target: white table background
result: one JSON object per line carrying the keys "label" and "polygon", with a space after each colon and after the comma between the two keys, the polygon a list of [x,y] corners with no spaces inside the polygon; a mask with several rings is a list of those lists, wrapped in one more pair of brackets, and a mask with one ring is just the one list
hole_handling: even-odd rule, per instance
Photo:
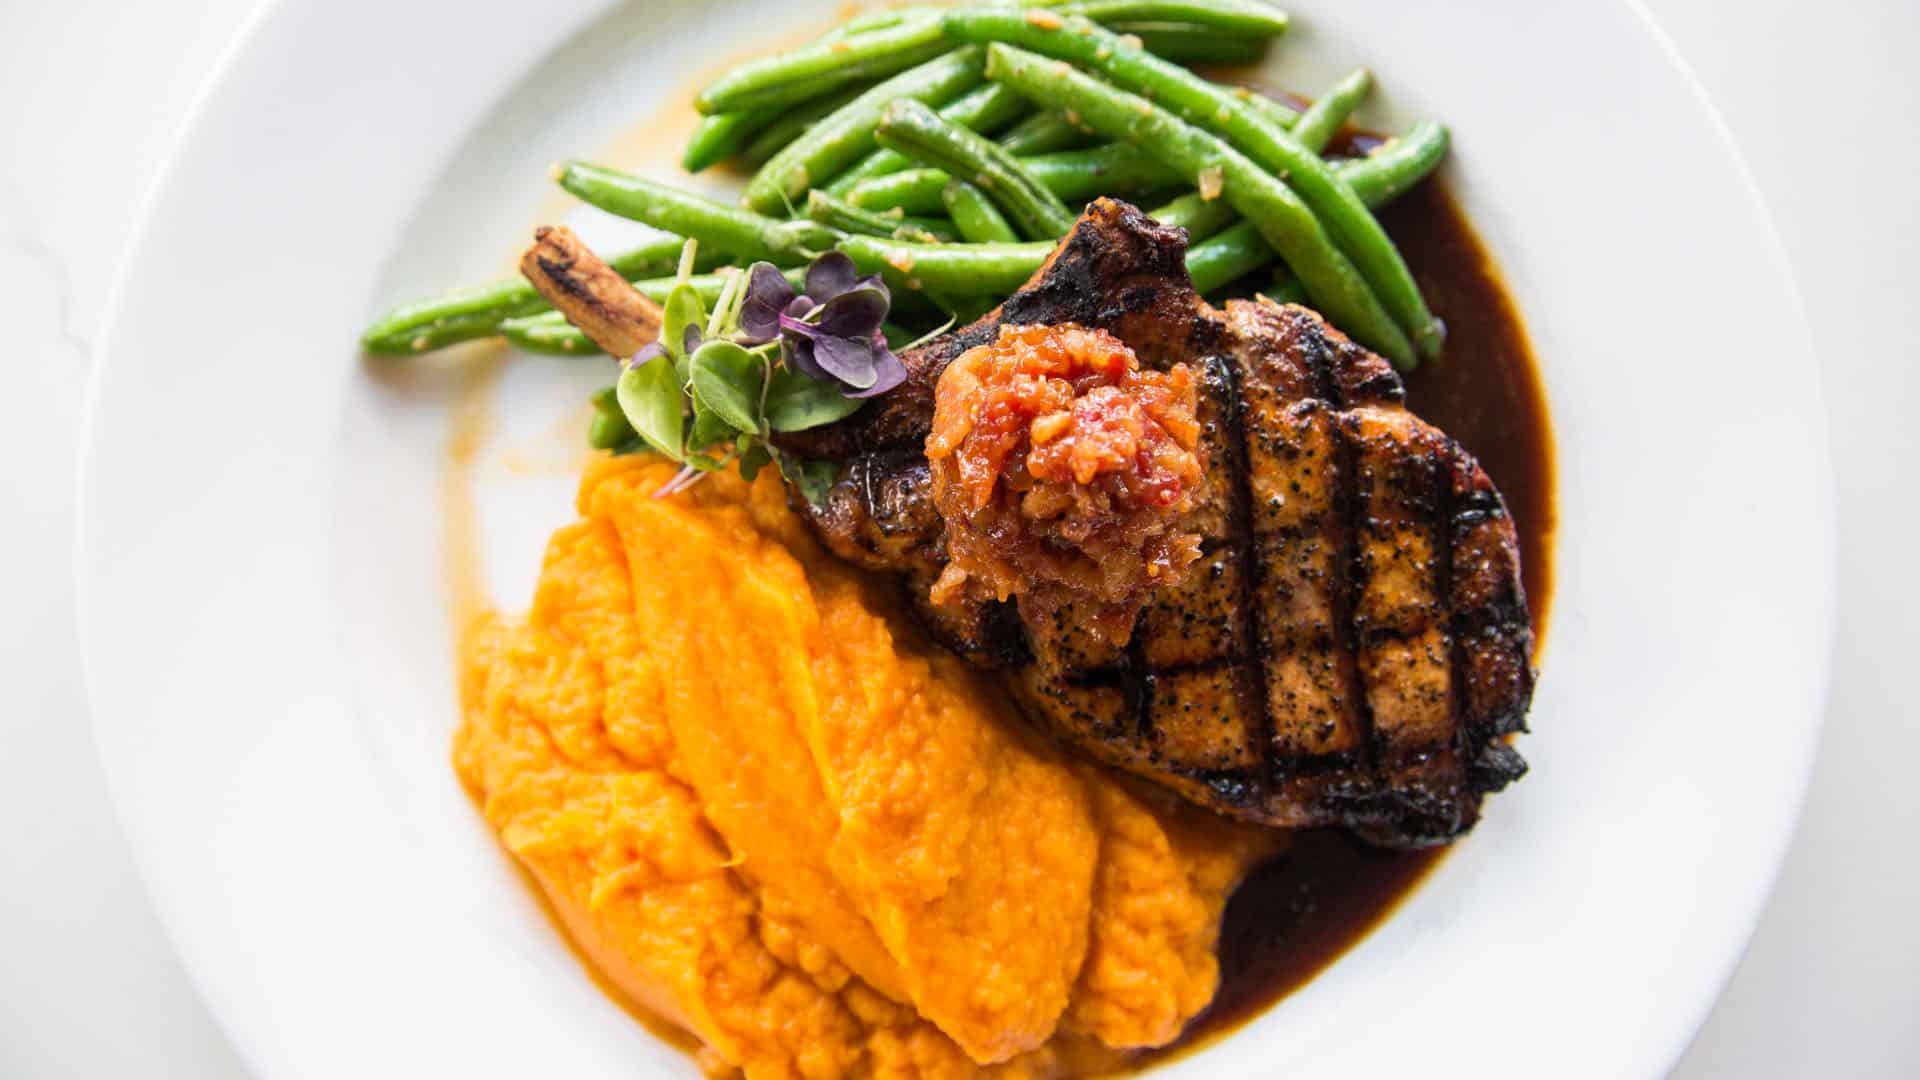
{"label": "white table background", "polygon": [[[1723,113],[1777,221],[1814,325],[1833,432],[1842,556],[1834,688],[1812,791],[1777,891],[1732,983],[1675,1075],[1681,1077],[1920,1077],[1920,797],[1911,778],[1920,753],[1920,716],[1903,678],[1920,666],[1920,542],[1914,492],[1920,475],[1920,147],[1919,2],[1871,0],[1845,6],[1813,0],[1644,0]],[[256,6],[256,0],[139,3],[102,0],[0,0],[0,293],[6,340],[0,396],[0,687],[0,1077],[244,1077],[245,1072],[192,990],[134,875],[93,754],[75,647],[70,578],[74,468],[85,383],[113,271],[145,195],[206,74]]]}

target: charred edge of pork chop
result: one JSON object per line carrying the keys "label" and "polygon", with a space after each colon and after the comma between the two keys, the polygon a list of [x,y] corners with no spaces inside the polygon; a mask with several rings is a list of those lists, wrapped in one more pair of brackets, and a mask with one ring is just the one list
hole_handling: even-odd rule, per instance
{"label": "charred edge of pork chop", "polygon": [[944,522],[933,503],[929,463],[918,446],[909,445],[859,456],[850,463],[819,506],[812,506],[791,490],[788,498],[807,518],[830,551],[842,559],[867,569],[899,575],[909,607],[937,642],[984,667],[1016,666],[1030,659],[1013,604],[994,603],[944,607],[930,600],[931,587],[946,562]]}

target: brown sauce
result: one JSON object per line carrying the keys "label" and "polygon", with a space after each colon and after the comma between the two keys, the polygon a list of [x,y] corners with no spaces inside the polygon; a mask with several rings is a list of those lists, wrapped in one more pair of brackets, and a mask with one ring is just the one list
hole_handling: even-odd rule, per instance
{"label": "brown sauce", "polygon": [[1449,329],[1445,353],[1437,363],[1424,364],[1406,377],[1409,406],[1415,413],[1450,434],[1475,455],[1502,493],[1517,529],[1538,657],[1552,592],[1555,517],[1553,444],[1544,391],[1523,324],[1479,238],[1444,187],[1429,180],[1380,212],[1380,219],[1405,256],[1427,300]]}
{"label": "brown sauce", "polygon": [[[1380,212],[1380,218],[1406,258],[1432,308],[1449,327],[1445,355],[1406,376],[1409,406],[1474,453],[1503,494],[1517,527],[1538,659],[1551,595],[1554,517],[1554,454],[1544,392],[1521,321],[1480,241],[1443,185],[1429,180]],[[1378,926],[1441,859],[1447,849],[1392,853],[1367,846],[1338,829],[1302,833],[1287,853],[1259,869],[1238,889],[1225,912],[1219,946],[1221,981],[1215,999],[1173,1046],[1140,1059],[1144,1068],[1224,1036],[1308,983]],[[1500,813],[1496,795],[1489,812]]]}

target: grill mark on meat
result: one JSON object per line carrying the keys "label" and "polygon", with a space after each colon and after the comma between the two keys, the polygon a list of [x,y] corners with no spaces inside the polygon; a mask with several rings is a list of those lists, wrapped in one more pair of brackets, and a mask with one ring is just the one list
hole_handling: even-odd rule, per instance
{"label": "grill mark on meat", "polygon": [[[1360,560],[1362,508],[1358,472],[1359,457],[1347,422],[1337,420],[1333,425],[1336,455],[1331,481],[1340,503],[1335,563],[1343,578],[1336,590],[1341,607],[1335,614],[1336,633],[1344,633],[1344,640],[1336,640],[1335,653],[1355,657],[1348,682],[1359,738],[1356,764],[1370,770],[1378,761],[1375,719],[1362,664],[1359,660],[1361,646],[1355,621],[1365,580]],[[1306,350],[1324,398],[1340,411],[1348,405],[1323,343],[1316,340]]]}
{"label": "grill mark on meat", "polygon": [[1150,743],[1158,737],[1154,728],[1152,705],[1159,685],[1155,672],[1147,666],[1143,655],[1144,637],[1137,633],[1128,642],[1122,671],[1127,680],[1126,687],[1131,690],[1129,702],[1137,737]]}
{"label": "grill mark on meat", "polygon": [[[980,665],[1013,669],[1016,694],[1034,722],[1100,761],[1147,777],[1204,806],[1272,826],[1346,825],[1373,842],[1405,847],[1444,841],[1473,825],[1482,796],[1525,772],[1525,764],[1498,736],[1521,729],[1532,688],[1531,637],[1514,533],[1492,483],[1457,443],[1404,410],[1404,389],[1390,366],[1302,308],[1234,301],[1222,316],[1196,299],[1181,269],[1183,238],[1122,204],[1104,200],[1093,205],[1034,281],[981,321],[908,353],[909,384],[851,419],[807,434],[801,451],[850,463],[824,508],[801,508],[830,548],[859,564],[899,574],[914,611],[936,638]],[[1024,620],[1012,603],[933,609],[925,592],[945,560],[944,523],[931,511],[923,447],[934,382],[954,356],[1012,323],[1069,321],[1110,330],[1134,348],[1145,367],[1198,366],[1209,491],[1193,516],[1203,558],[1183,583],[1158,591],[1123,649],[1090,641],[1067,611]]]}
{"label": "grill mark on meat", "polygon": [[[1503,500],[1471,457],[1461,452],[1454,457],[1452,475],[1456,509],[1453,521],[1457,534],[1453,594],[1450,600],[1456,637],[1468,655],[1463,692],[1467,695],[1471,740],[1478,741],[1525,730],[1525,710],[1535,682],[1530,659],[1532,638],[1524,591],[1518,579],[1517,556],[1502,540],[1511,530]],[[1514,755],[1491,765],[1499,770],[1493,790],[1524,772],[1524,764]]]}
{"label": "grill mark on meat", "polygon": [[[1228,450],[1223,466],[1229,477],[1228,526],[1239,573],[1238,605],[1234,616],[1239,625],[1239,641],[1256,646],[1260,635],[1257,598],[1264,580],[1263,568],[1254,556],[1255,544],[1251,522],[1252,491],[1246,438],[1225,439]],[[1272,704],[1262,677],[1261,666],[1250,657],[1236,657],[1232,663],[1237,691],[1244,708],[1252,712],[1254,733],[1264,759],[1270,759],[1274,735]],[[1225,398],[1224,421],[1230,430],[1245,430],[1241,371],[1234,365],[1222,363]],[[1272,768],[1261,768],[1254,772],[1254,785],[1262,797],[1271,785]]]}
{"label": "grill mark on meat", "polygon": [[1433,516],[1436,546],[1439,552],[1436,571],[1438,577],[1437,594],[1443,601],[1441,622],[1446,634],[1448,684],[1450,689],[1449,720],[1456,755],[1465,760],[1470,754],[1464,653],[1457,629],[1453,626],[1454,564],[1457,544],[1454,503],[1453,460],[1463,451],[1453,439],[1444,439],[1445,461],[1435,465],[1436,472],[1444,468],[1445,476],[1436,476],[1435,485],[1436,510]]}

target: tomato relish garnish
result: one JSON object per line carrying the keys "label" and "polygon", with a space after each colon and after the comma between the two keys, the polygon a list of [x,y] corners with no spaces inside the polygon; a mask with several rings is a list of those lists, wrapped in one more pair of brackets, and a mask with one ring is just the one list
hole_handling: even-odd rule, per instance
{"label": "tomato relish garnish", "polygon": [[936,603],[970,597],[1016,598],[1029,615],[1075,605],[1074,617],[1108,640],[1124,641],[1152,589],[1177,582],[1199,555],[1199,538],[1188,521],[1205,484],[1193,373],[1183,364],[1164,371],[1142,370],[1132,349],[1104,330],[1064,325],[1002,327],[996,341],[967,350],[938,379],[933,427],[926,444],[936,504],[946,521],[949,564],[932,589]]}

